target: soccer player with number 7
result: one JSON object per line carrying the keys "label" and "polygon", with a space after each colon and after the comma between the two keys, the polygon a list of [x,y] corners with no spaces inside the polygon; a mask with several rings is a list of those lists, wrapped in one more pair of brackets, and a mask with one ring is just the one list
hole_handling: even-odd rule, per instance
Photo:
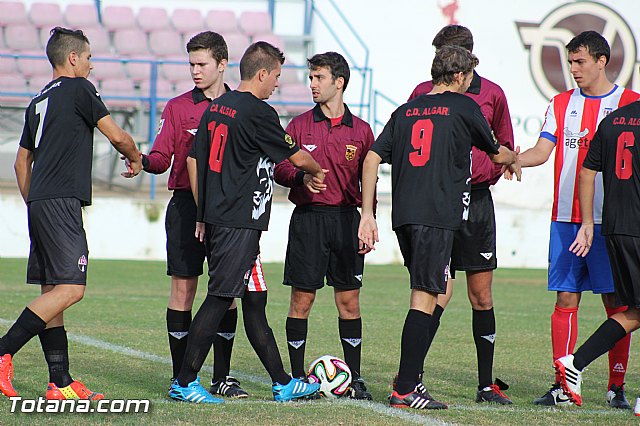
{"label": "soccer player with number 7", "polygon": [[82,216],[82,208],[91,204],[91,178],[93,147],[93,132],[96,127],[105,135],[114,147],[131,162],[123,176],[136,176],[142,168],[141,156],[131,136],[114,122],[95,87],[87,79],[92,68],[89,41],[82,31],[55,27],[46,46],[46,54],[53,67],[53,79],[32,100],[25,113],[25,123],[15,163],[16,176],[21,194],[27,206],[31,244],[27,270],[27,283],[41,285],[41,295],[31,301],[5,335],[0,340],[0,391],[7,397],[18,396],[11,382],[13,375],[12,357],[30,340],[38,334],[49,369],[50,380],[45,399],[103,399],[103,394],[91,391],[80,382],[72,379],[69,373],[68,345],[63,316],[65,310],[83,298],[87,280],[88,251]]}

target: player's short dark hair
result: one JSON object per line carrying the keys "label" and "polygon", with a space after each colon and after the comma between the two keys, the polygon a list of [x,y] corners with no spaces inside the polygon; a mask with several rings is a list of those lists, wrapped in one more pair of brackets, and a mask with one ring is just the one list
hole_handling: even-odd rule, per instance
{"label": "player's short dark hair", "polygon": [[584,31],[572,39],[566,46],[568,52],[573,53],[577,52],[583,46],[596,62],[601,56],[605,56],[606,62],[608,64],[610,57],[610,47],[606,39],[602,35],[595,31]]}
{"label": "player's short dark hair", "polygon": [[350,75],[350,68],[345,58],[339,53],[330,51],[325,53],[317,54],[306,60],[309,70],[315,70],[322,67],[328,67],[331,73],[333,81],[340,77],[344,78],[343,92],[345,91],[349,81]]}
{"label": "player's short dark hair", "polygon": [[465,75],[473,71],[480,61],[470,51],[460,46],[445,45],[436,51],[431,70],[432,80],[435,85],[444,84],[449,85],[455,81],[455,74],[461,72]]}
{"label": "player's short dark hair", "polygon": [[278,64],[284,64],[285,58],[281,50],[269,43],[262,41],[258,41],[249,46],[244,53],[240,61],[240,72],[241,80],[246,81],[252,79],[261,69],[265,69],[270,73],[276,68]]}
{"label": "player's short dark hair", "polygon": [[188,53],[193,51],[209,49],[213,57],[219,64],[223,59],[228,60],[229,57],[228,52],[228,48],[225,39],[218,33],[211,31],[205,31],[197,34],[190,39],[185,47]]}
{"label": "player's short dark hair", "polygon": [[50,63],[53,67],[60,66],[64,66],[66,60],[69,54],[74,51],[78,54],[84,52],[89,44],[89,40],[81,30],[74,30],[61,27],[55,27],[50,32],[50,37],[46,46],[46,54]]}
{"label": "player's short dark hair", "polygon": [[437,50],[446,45],[450,45],[459,46],[471,51],[473,50],[474,42],[472,33],[468,28],[461,25],[453,24],[455,25],[448,25],[444,27],[437,33],[432,42],[433,45]]}

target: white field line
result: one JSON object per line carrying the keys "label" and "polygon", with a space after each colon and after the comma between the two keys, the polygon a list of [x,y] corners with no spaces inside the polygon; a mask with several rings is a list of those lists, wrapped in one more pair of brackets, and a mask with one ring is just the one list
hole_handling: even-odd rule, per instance
{"label": "white field line", "polygon": [[[67,333],[68,339],[74,342],[122,355],[159,363],[167,365],[171,365],[170,358],[159,356],[154,354],[107,342],[87,336]],[[382,415],[398,418],[411,423],[422,425],[447,425],[447,423],[442,421],[413,413],[392,408],[386,405],[380,403],[349,400],[338,400],[330,402],[345,405],[353,405],[368,409]],[[237,371],[232,371],[238,379],[260,384],[269,385],[272,384],[267,378],[242,373]],[[273,401],[242,401],[241,404],[280,404]],[[8,327],[12,325],[13,321],[0,318],[0,324]],[[203,367],[210,373],[212,373],[212,367]],[[167,402],[167,400],[154,400],[154,403],[159,402]]]}

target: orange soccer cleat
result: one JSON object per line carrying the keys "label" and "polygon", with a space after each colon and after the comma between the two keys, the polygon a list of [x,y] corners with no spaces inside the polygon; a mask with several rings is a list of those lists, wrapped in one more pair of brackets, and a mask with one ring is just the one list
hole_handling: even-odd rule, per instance
{"label": "orange soccer cleat", "polygon": [[0,359],[0,390],[5,396],[10,397],[19,396],[13,387],[12,382],[11,382],[14,376],[13,364],[12,363],[12,358],[10,354],[4,354]]}
{"label": "orange soccer cleat", "polygon": [[53,383],[49,383],[47,388],[46,397],[47,400],[64,400],[73,399],[96,400],[104,399],[104,395],[90,390],[82,383],[78,381],[73,381],[70,385],[60,388]]}

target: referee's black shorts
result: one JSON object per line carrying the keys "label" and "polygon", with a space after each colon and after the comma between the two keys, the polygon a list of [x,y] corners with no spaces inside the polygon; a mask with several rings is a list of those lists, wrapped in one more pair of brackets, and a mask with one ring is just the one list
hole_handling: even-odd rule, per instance
{"label": "referee's black shorts", "polygon": [[610,235],[605,237],[606,244],[612,272],[615,290],[616,302],[620,305],[625,305],[632,307],[640,308],[640,238],[626,235]]}
{"label": "referee's black shorts", "polygon": [[326,279],[327,285],[343,290],[351,290],[361,288],[364,265],[364,255],[358,253],[358,242],[357,233],[360,220],[360,214],[355,207],[323,206],[300,206],[295,208],[290,221],[289,236],[285,263],[283,284],[301,289],[314,290],[322,288]]}
{"label": "referee's black shorts", "polygon": [[195,235],[196,211],[196,205],[191,191],[176,190],[168,204],[165,217],[165,227],[167,240],[166,244],[167,258],[167,276],[193,277],[203,275],[203,264],[206,252],[204,244],[199,242]]}
{"label": "referee's black shorts", "polygon": [[259,253],[259,242],[261,235],[261,231],[252,229],[240,228],[231,228],[213,225],[208,223],[205,225],[206,239],[206,245],[208,253],[209,280],[208,285],[208,294],[213,296],[242,298],[251,277],[251,271]]}
{"label": "referee's black shorts", "polygon": [[54,198],[43,200],[33,201],[28,204],[28,217],[29,231],[31,243],[27,269],[27,283],[42,285],[71,284],[85,285],[88,265],[88,250],[86,236],[83,226],[81,203],[77,198]]}
{"label": "referee's black shorts", "polygon": [[461,228],[455,233],[451,258],[451,265],[452,277],[455,277],[455,271],[489,271],[497,268],[496,249],[496,230],[494,206],[490,190],[486,188],[481,189],[472,189],[471,193],[468,219],[462,223]]}
{"label": "referee's black shorts", "polygon": [[445,294],[449,275],[449,264],[454,235],[455,231],[421,225],[404,225],[395,229],[400,249],[404,259],[404,264],[409,272],[411,289],[418,289],[432,293]]}

